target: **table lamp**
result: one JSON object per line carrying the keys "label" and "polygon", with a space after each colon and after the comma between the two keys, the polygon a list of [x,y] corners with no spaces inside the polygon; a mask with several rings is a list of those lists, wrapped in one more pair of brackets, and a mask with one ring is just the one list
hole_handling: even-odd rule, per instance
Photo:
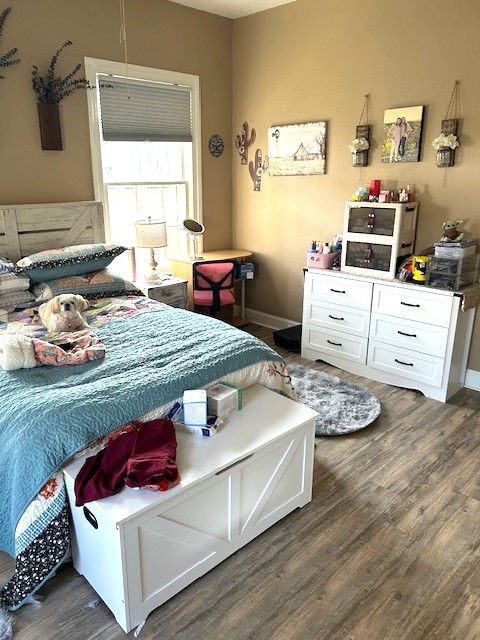
{"label": "table lamp", "polygon": [[153,283],[164,280],[157,270],[158,264],[155,259],[155,248],[161,248],[167,246],[166,222],[164,221],[153,219],[149,216],[147,220],[139,220],[135,221],[137,245],[140,248],[146,248],[150,249],[150,259],[148,271],[144,276],[147,283]]}

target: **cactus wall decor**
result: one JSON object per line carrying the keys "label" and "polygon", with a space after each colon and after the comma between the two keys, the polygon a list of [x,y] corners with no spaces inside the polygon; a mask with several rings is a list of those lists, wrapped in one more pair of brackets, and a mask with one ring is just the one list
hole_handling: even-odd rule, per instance
{"label": "cactus wall decor", "polygon": [[268,156],[263,157],[262,151],[258,148],[255,154],[255,162],[251,161],[249,163],[249,170],[253,183],[253,191],[261,191],[261,179],[262,175],[268,168],[269,164],[269,160]]}
{"label": "cactus wall decor", "polygon": [[237,135],[235,139],[235,144],[238,152],[241,158],[241,165],[248,165],[248,149],[254,144],[256,137],[256,133],[255,128],[249,129],[249,126],[247,122],[243,123],[241,134]]}

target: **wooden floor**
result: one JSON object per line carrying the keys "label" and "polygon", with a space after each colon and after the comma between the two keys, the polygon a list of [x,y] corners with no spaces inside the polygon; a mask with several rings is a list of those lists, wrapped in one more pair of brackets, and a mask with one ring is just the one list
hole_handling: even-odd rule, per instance
{"label": "wooden floor", "polygon": [[[446,404],[424,398],[420,393],[392,387],[347,374],[325,364],[305,361],[300,356],[276,349],[286,357],[371,388],[382,403],[382,414],[371,427],[347,436],[317,438],[313,502],[296,511],[151,614],[139,638],[145,640],[480,640],[480,393],[464,390]],[[41,606],[28,605],[13,613],[15,640],[112,640],[126,637],[102,601],[95,609],[87,605],[97,594],[68,564],[42,588]],[[271,331],[251,324],[246,329],[273,345]],[[13,563],[3,553],[0,557],[0,578],[6,578]]]}

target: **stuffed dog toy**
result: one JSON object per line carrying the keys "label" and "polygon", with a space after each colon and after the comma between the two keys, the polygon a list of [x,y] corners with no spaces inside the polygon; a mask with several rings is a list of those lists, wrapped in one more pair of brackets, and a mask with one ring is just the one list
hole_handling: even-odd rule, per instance
{"label": "stuffed dog toy", "polygon": [[440,241],[443,242],[460,242],[464,237],[464,233],[457,230],[458,226],[463,223],[463,220],[456,220],[454,221],[450,221],[444,222],[442,227],[443,231],[443,235]]}
{"label": "stuffed dog toy", "polygon": [[82,296],[74,294],[62,294],[53,298],[39,307],[39,313],[42,323],[50,333],[71,332],[88,327],[82,312],[88,308],[89,304]]}

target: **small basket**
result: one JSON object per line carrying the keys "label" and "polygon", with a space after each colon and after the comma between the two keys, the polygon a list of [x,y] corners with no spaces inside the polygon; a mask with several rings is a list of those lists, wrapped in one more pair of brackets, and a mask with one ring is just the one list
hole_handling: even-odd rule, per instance
{"label": "small basket", "polygon": [[311,252],[307,252],[307,267],[310,268],[326,269],[330,269],[336,256],[337,256],[339,252],[329,253],[327,254]]}

